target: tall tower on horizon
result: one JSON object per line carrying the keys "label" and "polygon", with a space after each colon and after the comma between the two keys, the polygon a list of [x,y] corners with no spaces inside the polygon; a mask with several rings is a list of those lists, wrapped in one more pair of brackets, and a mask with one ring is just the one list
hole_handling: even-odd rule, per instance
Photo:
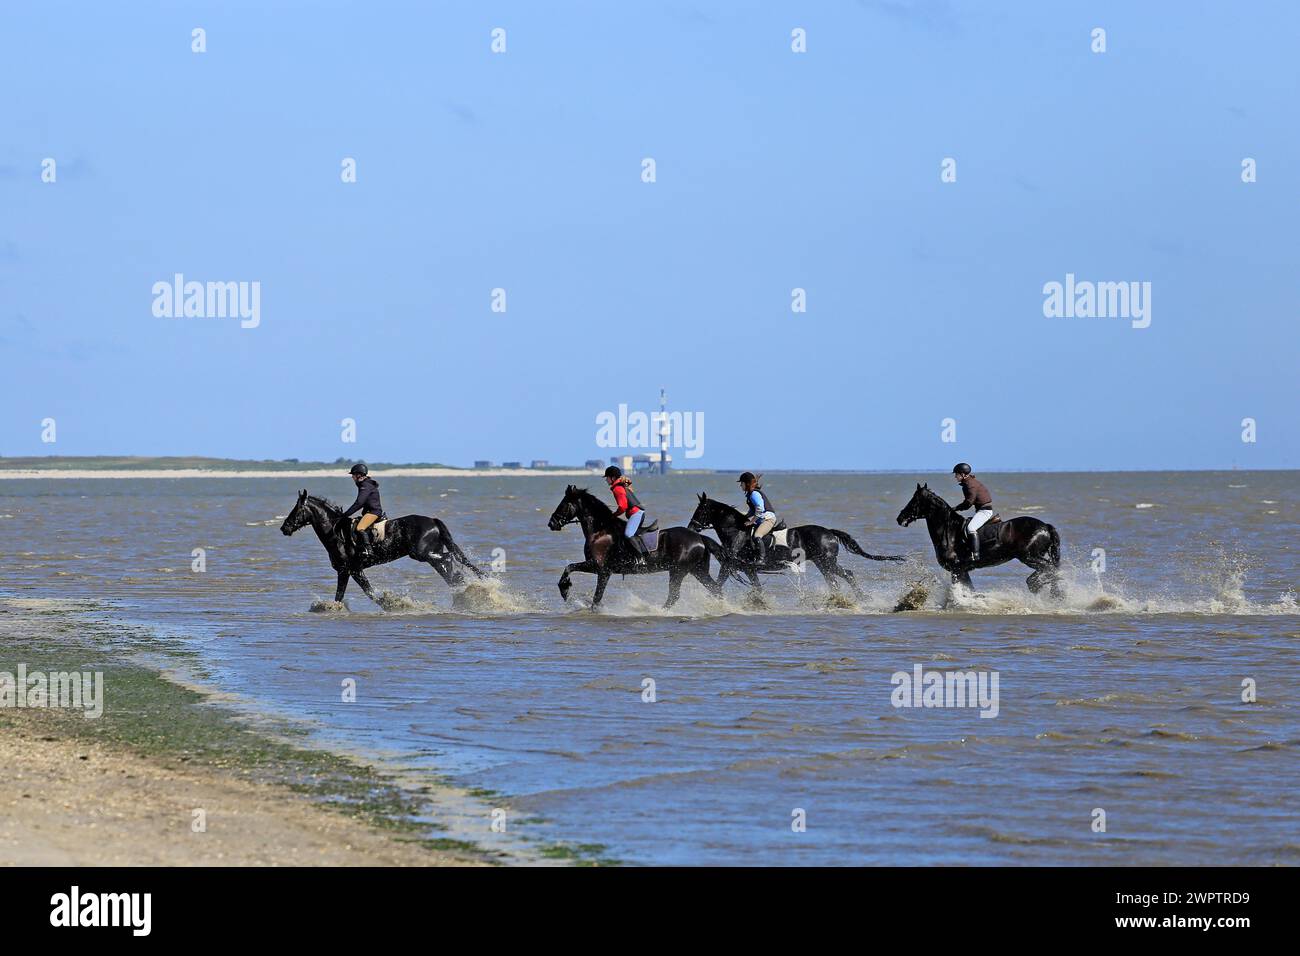
{"label": "tall tower on horizon", "polygon": [[669,464],[668,451],[670,435],[670,428],[666,408],[666,390],[661,386],[660,405],[660,421],[659,426],[660,454],[658,474],[665,475],[669,472]]}

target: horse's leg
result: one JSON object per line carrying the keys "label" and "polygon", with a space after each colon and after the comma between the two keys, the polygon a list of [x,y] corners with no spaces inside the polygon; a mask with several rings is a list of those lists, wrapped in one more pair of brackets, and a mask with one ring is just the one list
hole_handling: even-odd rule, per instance
{"label": "horse's leg", "polygon": [[681,585],[686,572],[677,565],[669,569],[669,583],[668,596],[664,608],[670,608],[679,600]]}
{"label": "horse's leg", "polygon": [[1050,589],[1051,596],[1057,600],[1062,600],[1065,596],[1060,581],[1059,544],[1055,547],[1050,546],[1043,558],[1043,565],[1042,569],[1043,576]]}
{"label": "horse's leg", "polygon": [[373,601],[378,603],[370,583],[363,571],[357,570],[350,575],[362,589],[364,594]]}
{"label": "horse's leg", "polygon": [[1047,571],[1050,593],[1053,598],[1057,600],[1064,600],[1064,591],[1060,582],[1060,575],[1058,567],[1052,565]]}
{"label": "horse's leg", "polygon": [[572,584],[570,577],[571,572],[579,571],[587,573],[598,574],[598,569],[591,560],[573,563],[566,566],[558,582],[558,586],[563,600],[567,600]]}
{"label": "horse's leg", "polygon": [[334,599],[335,603],[342,603],[349,579],[349,572],[345,570],[338,572],[336,591]]}
{"label": "horse's leg", "polygon": [[456,586],[463,583],[464,578],[457,570],[450,560],[441,560],[430,555],[425,560],[443,579],[450,586]]}
{"label": "horse's leg", "polygon": [[[439,524],[441,536],[447,551],[451,558],[473,571],[477,577],[484,578],[484,572],[468,558],[454,540],[446,526],[440,519],[436,519]],[[454,583],[463,583],[463,575],[458,572],[456,576],[458,580]]]}
{"label": "horse's leg", "polygon": [[1052,598],[1059,600],[1065,596],[1060,584],[1059,567],[1051,563],[1049,558],[1041,556],[1032,561],[1021,558],[1022,562],[1034,569],[1033,573],[1026,579],[1026,583],[1032,593],[1038,594],[1046,584],[1049,588]]}
{"label": "horse's leg", "polygon": [[721,595],[722,591],[722,581],[715,581],[708,572],[707,563],[695,566],[690,572],[693,577],[703,585],[710,594],[716,597]]}
{"label": "horse's leg", "polygon": [[848,583],[857,596],[862,594],[861,590],[858,585],[853,571],[847,568],[835,565],[835,569]]}
{"label": "horse's leg", "polygon": [[970,591],[974,591],[973,585],[968,570],[963,570],[956,575],[957,581]]}
{"label": "horse's leg", "polygon": [[826,581],[832,591],[837,591],[839,587],[838,576],[839,570],[836,564],[822,557],[814,562],[816,566]]}
{"label": "horse's leg", "polygon": [[593,607],[598,606],[603,597],[604,592],[610,576],[608,572],[601,570],[597,570],[597,583],[593,598]]}

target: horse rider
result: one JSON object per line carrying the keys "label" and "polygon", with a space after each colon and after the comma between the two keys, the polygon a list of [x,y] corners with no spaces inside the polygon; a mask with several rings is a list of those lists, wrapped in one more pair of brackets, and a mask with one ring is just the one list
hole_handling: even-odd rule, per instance
{"label": "horse rider", "polygon": [[364,560],[370,556],[371,544],[369,528],[384,515],[380,499],[378,482],[368,476],[368,466],[359,462],[351,466],[350,474],[358,489],[356,500],[340,517],[335,524],[335,528],[347,521],[356,511],[361,511],[363,516],[357,521],[355,540],[359,559]]}
{"label": "horse rider", "polygon": [[971,465],[963,461],[953,467],[953,472],[964,493],[964,500],[953,509],[960,512],[973,507],[975,511],[968,521],[966,530],[970,541],[972,563],[979,560],[979,529],[993,517],[992,497],[986,486],[973,475]]}
{"label": "horse rider", "polygon": [[746,471],[741,474],[737,480],[741,484],[748,509],[744,525],[752,528],[751,534],[757,551],[756,562],[760,567],[765,563],[767,551],[766,537],[777,523],[777,515],[772,509],[771,499],[761,490],[761,475],[756,477],[752,472]]}
{"label": "horse rider", "polygon": [[644,542],[637,533],[645,518],[645,509],[633,490],[631,480],[625,477],[619,467],[612,465],[605,470],[604,477],[613,494],[617,508],[614,516],[626,519],[624,534],[638,563],[643,565],[649,556]]}

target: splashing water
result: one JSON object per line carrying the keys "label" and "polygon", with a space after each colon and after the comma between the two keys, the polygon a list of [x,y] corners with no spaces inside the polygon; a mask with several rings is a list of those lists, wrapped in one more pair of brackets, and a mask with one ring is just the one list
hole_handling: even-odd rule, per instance
{"label": "splashing water", "polygon": [[892,610],[899,612],[917,610],[924,606],[929,597],[930,588],[926,581],[917,581],[910,586],[899,599]]}
{"label": "splashing water", "polygon": [[412,597],[408,594],[386,590],[377,595],[376,602],[384,611],[396,614],[421,614],[436,613],[442,610],[438,605]]}
{"label": "splashing water", "polygon": [[345,603],[329,600],[318,599],[313,601],[309,608],[309,612],[313,613],[332,614],[345,614],[349,613],[349,609]]}
{"label": "splashing water", "polygon": [[510,588],[499,578],[486,578],[481,580],[471,582],[461,590],[453,594],[452,606],[457,612],[473,614],[512,614],[532,612],[541,610],[536,601]]}

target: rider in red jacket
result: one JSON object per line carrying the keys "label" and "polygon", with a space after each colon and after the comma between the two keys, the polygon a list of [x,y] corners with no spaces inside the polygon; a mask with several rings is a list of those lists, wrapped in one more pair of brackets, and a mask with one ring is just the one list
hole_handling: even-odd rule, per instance
{"label": "rider in red jacket", "polygon": [[617,466],[610,465],[605,472],[605,477],[614,497],[617,508],[614,516],[627,518],[624,534],[639,563],[644,563],[648,555],[644,543],[637,533],[645,517],[645,511],[632,488],[631,481],[625,477]]}

